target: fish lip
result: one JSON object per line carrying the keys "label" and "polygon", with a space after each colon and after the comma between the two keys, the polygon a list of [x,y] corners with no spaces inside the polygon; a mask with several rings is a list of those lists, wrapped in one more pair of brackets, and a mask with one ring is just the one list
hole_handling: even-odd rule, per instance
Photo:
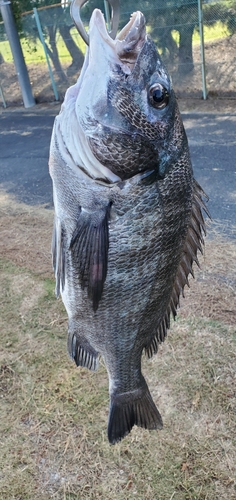
{"label": "fish lip", "polygon": [[116,39],[117,41],[117,54],[121,59],[131,63],[136,61],[139,53],[141,50],[147,38],[146,31],[146,23],[144,15],[139,11],[132,13],[130,20],[122,30],[121,30]]}
{"label": "fish lip", "polygon": [[90,22],[90,27],[89,31],[90,35],[90,45],[96,46],[99,42],[99,37],[101,39],[113,49],[115,55],[121,63],[128,65],[130,69],[132,69],[147,38],[146,31],[146,23],[144,15],[140,11],[134,12],[131,16],[130,20],[123,28],[117,36],[115,40],[112,39],[108,33],[104,17],[102,13],[99,9],[94,9]]}

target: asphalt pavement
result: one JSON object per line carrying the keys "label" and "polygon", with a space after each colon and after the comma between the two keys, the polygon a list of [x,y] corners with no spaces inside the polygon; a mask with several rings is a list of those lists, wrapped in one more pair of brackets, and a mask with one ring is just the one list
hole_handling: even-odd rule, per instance
{"label": "asphalt pavement", "polygon": [[[50,138],[54,119],[59,111],[59,107],[54,105],[38,109],[38,108],[10,110],[5,110],[0,113],[0,190],[13,195],[17,201],[32,205],[43,205],[47,208],[53,208],[51,180],[48,171],[48,162]],[[188,138],[195,177],[209,196],[208,207],[214,220],[219,222],[223,231],[235,237],[236,209],[236,114],[208,113],[186,113],[182,114]]]}

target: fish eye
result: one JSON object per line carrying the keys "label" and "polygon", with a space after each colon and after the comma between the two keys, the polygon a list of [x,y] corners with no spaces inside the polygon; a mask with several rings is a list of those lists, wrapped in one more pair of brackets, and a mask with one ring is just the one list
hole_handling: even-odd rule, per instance
{"label": "fish eye", "polygon": [[157,84],[152,85],[149,90],[149,98],[150,104],[154,107],[158,109],[163,109],[168,105],[169,101],[169,93],[167,89],[160,83],[155,83]]}

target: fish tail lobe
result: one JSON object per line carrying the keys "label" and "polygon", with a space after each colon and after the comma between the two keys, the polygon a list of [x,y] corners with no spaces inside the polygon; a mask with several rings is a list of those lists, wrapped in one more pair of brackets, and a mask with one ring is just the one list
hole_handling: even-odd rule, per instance
{"label": "fish tail lobe", "polygon": [[154,403],[145,380],[143,379],[144,383],[141,387],[132,392],[116,393],[111,395],[111,399],[108,429],[108,438],[110,443],[114,444],[122,440],[131,430],[134,425],[151,430],[158,429],[162,429],[163,425],[161,416]]}

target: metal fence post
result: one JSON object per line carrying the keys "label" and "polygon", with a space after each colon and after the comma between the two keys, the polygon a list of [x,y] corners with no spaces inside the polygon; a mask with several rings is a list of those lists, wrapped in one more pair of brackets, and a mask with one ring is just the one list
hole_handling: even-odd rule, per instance
{"label": "metal fence post", "polygon": [[0,94],[2,101],[4,109],[5,108],[7,107],[3,92],[1,84],[0,85]]}
{"label": "metal fence post", "polygon": [[108,31],[112,30],[111,29],[111,18],[109,5],[107,0],[104,0],[105,15],[108,27]]}
{"label": "metal fence post", "polygon": [[58,93],[57,89],[49,59],[48,53],[44,38],[40,21],[37,10],[36,8],[33,8],[33,10],[37,27],[41,43],[42,43],[46,59],[48,67],[50,77],[52,85],[55,98],[57,101],[59,100]]}
{"label": "metal fence post", "polygon": [[198,0],[198,10],[199,30],[200,36],[201,56],[201,61],[202,81],[202,85],[203,99],[206,100],[207,98],[206,77],[205,56],[204,36],[203,21],[203,19],[202,0]]}
{"label": "metal fence post", "polygon": [[18,33],[16,27],[15,22],[11,8],[11,2],[8,0],[0,0],[0,8],[6,32],[10,45],[18,79],[21,91],[24,104],[26,108],[34,106],[36,104],[33,96],[28,73],[21,46]]}

